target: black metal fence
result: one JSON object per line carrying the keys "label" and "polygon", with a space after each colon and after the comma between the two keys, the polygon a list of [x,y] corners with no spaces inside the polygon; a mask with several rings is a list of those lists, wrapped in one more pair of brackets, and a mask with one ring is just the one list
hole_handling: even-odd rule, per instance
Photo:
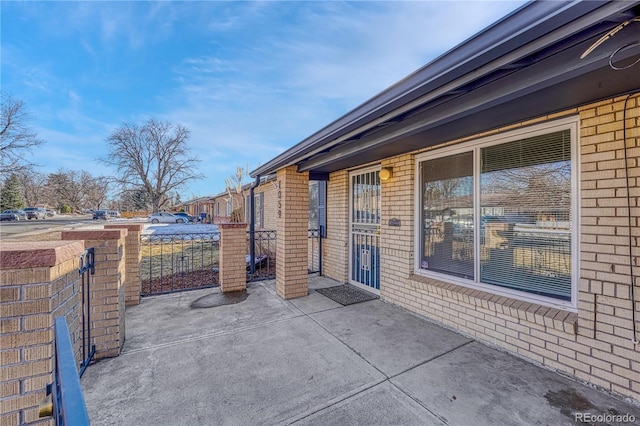
{"label": "black metal fence", "polygon": [[[276,252],[277,232],[273,230],[260,231],[254,231],[255,239],[254,251],[255,265],[255,269],[252,271],[251,258],[251,231],[247,232],[247,272],[247,282],[274,279],[276,275]],[[323,229],[308,229],[308,269],[309,273],[322,273],[322,249]]]}
{"label": "black metal fence", "polygon": [[91,343],[91,316],[90,301],[91,277],[95,272],[95,267],[94,258],[95,260],[94,248],[88,248],[80,258],[79,272],[81,279],[81,307],[82,319],[81,323],[82,345],[82,361],[80,365],[80,369],[79,376],[81,377],[84,373],[95,353],[95,345]]}
{"label": "black metal fence", "polygon": [[276,250],[277,232],[274,230],[262,230],[258,231],[254,231],[254,265],[251,264],[251,232],[247,231],[247,282],[274,279],[276,271]]}
{"label": "black metal fence", "polygon": [[[140,265],[141,295],[146,296],[219,286],[219,254],[220,232],[209,232],[209,233],[151,234],[141,236],[141,260]],[[247,230],[246,237],[247,244],[246,249],[247,282],[274,279],[276,272],[276,252],[277,232],[273,230],[254,231],[253,265],[251,261],[251,232]],[[322,272],[322,229],[310,229],[308,233],[309,255],[309,273]]]}
{"label": "black metal fence", "polygon": [[220,232],[209,232],[207,233],[152,234],[141,236],[141,259],[140,266],[141,288],[141,295],[145,296],[219,286],[219,252]]}
{"label": "black metal fence", "polygon": [[308,264],[309,273],[317,273],[322,274],[322,248],[323,230],[321,226],[319,229],[309,229],[308,232]]}

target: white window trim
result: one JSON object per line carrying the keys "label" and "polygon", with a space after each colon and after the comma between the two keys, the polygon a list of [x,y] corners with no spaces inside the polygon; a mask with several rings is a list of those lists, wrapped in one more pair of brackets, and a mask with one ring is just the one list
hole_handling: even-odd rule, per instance
{"label": "white window trim", "polygon": [[[570,311],[577,312],[578,294],[580,275],[580,195],[579,120],[578,115],[560,119],[477,139],[464,143],[418,154],[415,157],[414,180],[414,274],[506,297]],[[571,258],[572,262],[571,281],[571,301],[562,301],[553,298],[496,286],[479,282],[479,250],[480,216],[477,212],[480,204],[480,179],[478,179],[480,169],[479,152],[481,148],[550,133],[563,130],[571,130],[571,189],[572,193],[571,204],[572,223],[571,236]],[[422,214],[420,182],[420,164],[424,161],[453,155],[473,151],[474,189],[474,257],[475,279],[471,280],[426,270],[420,268],[421,252],[421,224]]]}

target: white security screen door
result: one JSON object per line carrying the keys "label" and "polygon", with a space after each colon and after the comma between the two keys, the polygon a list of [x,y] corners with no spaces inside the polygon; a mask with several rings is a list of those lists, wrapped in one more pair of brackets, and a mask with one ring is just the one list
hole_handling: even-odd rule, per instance
{"label": "white security screen door", "polygon": [[379,174],[380,167],[350,173],[350,260],[349,264],[350,276],[350,282],[355,285],[362,286],[377,293],[380,287],[380,228],[381,204],[381,188]]}

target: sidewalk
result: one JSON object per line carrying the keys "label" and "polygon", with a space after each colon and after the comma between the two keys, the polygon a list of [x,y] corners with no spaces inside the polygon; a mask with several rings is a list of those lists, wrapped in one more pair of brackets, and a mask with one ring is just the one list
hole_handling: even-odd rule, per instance
{"label": "sidewalk", "polygon": [[[311,290],[307,297],[285,302],[276,295],[273,281],[250,284],[246,300],[215,307],[190,307],[215,304],[224,298],[217,288],[143,299],[142,305],[127,308],[125,348],[121,356],[92,364],[81,378],[92,425],[265,425],[282,424],[315,425],[575,425],[575,415],[610,416],[602,424],[622,424],[632,416],[640,423],[640,408],[435,325],[378,299],[345,307]],[[319,277],[310,277],[310,289],[339,284]]]}

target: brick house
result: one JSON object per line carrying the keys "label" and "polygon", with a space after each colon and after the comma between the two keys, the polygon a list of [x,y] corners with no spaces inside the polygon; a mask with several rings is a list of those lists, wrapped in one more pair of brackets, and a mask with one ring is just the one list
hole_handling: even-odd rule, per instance
{"label": "brick house", "polygon": [[[640,2],[530,2],[253,171],[253,177],[276,173],[278,248],[276,290],[283,299],[307,295],[306,246],[300,243],[307,230],[308,181],[326,182],[326,238],[323,244],[323,275],[377,293],[385,300],[485,342],[607,390],[640,401],[640,277],[639,218],[640,182],[640,64],[631,66],[638,54]],[[597,44],[607,32],[614,35]]]}
{"label": "brick house", "polygon": [[[269,175],[261,178],[259,185],[254,188],[254,192],[255,226],[255,230],[272,230],[276,229],[276,225],[277,203],[276,199],[277,195],[276,175]],[[248,206],[245,213],[245,219],[248,224],[250,221],[250,206],[251,188],[252,184],[243,185],[243,195],[245,198],[245,205]]]}
{"label": "brick house", "polygon": [[213,211],[214,205],[212,197],[199,197],[194,199],[184,202],[174,206],[175,209],[182,210],[191,215],[199,217],[201,213],[211,214],[211,211]]}

